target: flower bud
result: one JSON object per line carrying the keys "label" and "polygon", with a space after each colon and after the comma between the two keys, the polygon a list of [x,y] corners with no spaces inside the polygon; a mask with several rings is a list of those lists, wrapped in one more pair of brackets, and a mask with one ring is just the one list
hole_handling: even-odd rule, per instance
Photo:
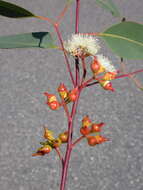
{"label": "flower bud", "polygon": [[103,144],[101,143],[105,142],[110,140],[105,137],[98,135],[95,136],[97,144]]}
{"label": "flower bud", "polygon": [[49,128],[44,127],[44,133],[43,137],[48,140],[54,140],[53,132],[49,130],[47,129]]}
{"label": "flower bud", "polygon": [[61,98],[64,99],[67,97],[68,93],[68,91],[66,87],[62,82],[58,88],[58,91]]}
{"label": "flower bud", "polygon": [[101,127],[105,124],[103,123],[98,123],[100,124],[93,123],[91,127],[91,131],[92,133],[96,132],[100,132],[101,131]]}
{"label": "flower bud", "polygon": [[63,133],[59,134],[59,139],[60,139],[62,143],[67,143],[68,141],[68,132],[66,131]]}
{"label": "flower bud", "polygon": [[44,155],[49,153],[50,151],[51,153],[52,147],[49,145],[44,145],[43,147],[39,148],[37,152],[31,155],[34,156],[44,156]]}
{"label": "flower bud", "polygon": [[117,74],[117,72],[109,72],[105,73],[105,74],[102,79],[102,80],[109,81],[115,79],[115,78]]}
{"label": "flower bud", "polygon": [[78,94],[78,88],[75,88],[69,92],[68,95],[68,99],[73,102],[76,101]]}
{"label": "flower bud", "polygon": [[47,98],[47,105],[51,108],[49,109],[56,110],[60,107],[60,103],[58,101],[55,95],[53,94],[48,94],[46,91],[44,94]]}
{"label": "flower bud", "polygon": [[50,103],[54,101],[57,101],[57,99],[55,95],[53,94],[48,94],[46,91],[44,94],[47,98],[47,103]]}
{"label": "flower bud", "polygon": [[89,145],[91,146],[95,146],[97,143],[97,141],[95,137],[93,136],[88,136],[87,139]]}
{"label": "flower bud", "polygon": [[60,138],[56,138],[58,139],[54,139],[52,143],[53,147],[56,148],[60,146],[62,142]]}
{"label": "flower bud", "polygon": [[91,130],[88,126],[85,126],[80,128],[80,133],[85,136],[89,134],[90,134]]}
{"label": "flower bud", "polygon": [[57,110],[60,106],[59,102],[57,101],[53,101],[49,103],[48,102],[48,107],[49,105],[50,109],[55,110]]}
{"label": "flower bud", "polygon": [[101,80],[99,81],[100,85],[104,88],[102,89],[114,91],[114,87],[113,89],[112,84],[110,81],[105,81]]}
{"label": "flower bud", "polygon": [[95,56],[94,59],[90,66],[92,71],[94,74],[98,74],[104,72],[105,70],[105,69],[99,62]]}
{"label": "flower bud", "polygon": [[85,126],[89,127],[92,123],[88,116],[89,115],[87,115],[83,117],[82,122],[82,127],[86,127]]}

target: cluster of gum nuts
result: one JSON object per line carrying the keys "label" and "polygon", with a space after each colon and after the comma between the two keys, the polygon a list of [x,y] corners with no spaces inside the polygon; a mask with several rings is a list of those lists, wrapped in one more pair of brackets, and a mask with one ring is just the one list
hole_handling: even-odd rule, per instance
{"label": "cluster of gum nuts", "polygon": [[[102,144],[104,142],[109,140],[105,137],[100,135],[101,130],[104,124],[105,123],[92,123],[88,116],[85,116],[82,121],[82,127],[80,129],[80,133],[86,138],[88,143],[90,146],[94,146],[98,144]],[[92,135],[93,133],[94,135],[94,136]]]}
{"label": "cluster of gum nuts", "polygon": [[[108,141],[108,139],[103,136],[100,135],[101,129],[103,127],[104,123],[92,123],[88,116],[84,116],[82,120],[82,125],[80,129],[80,133],[82,134],[82,137],[87,139],[88,145],[93,146],[98,145],[96,144],[101,144],[106,141]],[[43,136],[46,140],[45,142],[41,142],[39,143],[43,146],[39,148],[36,153],[32,154],[32,156],[43,156],[46,154],[47,154],[53,150],[51,149],[56,149],[62,145],[68,142],[68,132],[66,131],[62,133],[59,134],[57,138],[54,138],[53,133],[52,131],[45,127],[44,128],[44,132]],[[92,135],[93,133],[94,135],[94,136]]]}

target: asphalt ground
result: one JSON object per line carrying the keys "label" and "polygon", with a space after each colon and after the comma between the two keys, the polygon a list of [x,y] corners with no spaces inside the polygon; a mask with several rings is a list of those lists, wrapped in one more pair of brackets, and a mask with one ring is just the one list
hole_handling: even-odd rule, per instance
{"label": "asphalt ground", "polygon": [[[48,155],[43,157],[31,157],[32,153],[36,151],[42,138],[42,124],[48,125],[49,129],[53,130],[56,135],[66,129],[67,125],[66,118],[62,109],[56,112],[49,110],[45,103],[45,99],[43,92],[48,91],[52,93],[56,93],[56,89],[60,82],[64,82],[70,89],[71,86],[64,62],[64,58],[60,51],[45,49],[11,49],[9,50],[0,50],[0,190],[58,190],[60,181],[60,163],[54,151]],[[87,113],[93,121],[107,123],[103,129],[103,135],[109,138],[111,141],[95,147],[89,147],[84,139],[74,150],[71,159],[67,190],[143,190],[143,91],[139,90],[131,80],[127,78],[113,81],[115,92],[105,91],[98,86],[88,88],[81,94],[81,98],[79,103],[78,114],[75,120],[74,134],[74,138],[79,137],[79,129],[82,118]],[[97,6],[94,0],[81,0],[80,27],[80,32],[98,32],[103,31],[111,25],[119,22],[119,18],[114,18],[111,14]],[[54,32],[49,23],[32,18],[20,20],[0,17],[0,36],[28,32],[49,31]],[[29,0],[9,0],[9,2],[15,3],[33,12],[38,15],[47,16],[54,18],[64,6],[65,0]],[[116,3],[122,15],[130,21],[143,23],[143,1],[139,0],[121,0]],[[63,35],[63,39],[67,40],[74,31],[74,14],[75,4],[66,15],[61,25],[61,31]],[[119,68],[119,58],[101,41],[102,48],[100,52],[109,57],[112,61],[116,68]],[[143,61],[130,60],[130,61],[125,60],[127,71],[131,72],[143,68]],[[138,78],[143,84],[143,74],[138,74]]]}

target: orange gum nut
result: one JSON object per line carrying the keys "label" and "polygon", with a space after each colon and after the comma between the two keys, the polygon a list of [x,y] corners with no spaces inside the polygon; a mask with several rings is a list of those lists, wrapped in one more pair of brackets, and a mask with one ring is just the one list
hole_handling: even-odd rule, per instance
{"label": "orange gum nut", "polygon": [[67,143],[68,141],[68,132],[66,130],[66,132],[59,134],[59,138],[61,139],[62,143]]}
{"label": "orange gum nut", "polygon": [[95,137],[98,145],[99,144],[100,144],[104,142],[108,141],[110,140],[105,137],[98,135],[96,136]]}
{"label": "orange gum nut", "polygon": [[100,124],[93,123],[91,127],[91,132],[100,132],[101,131],[101,127],[105,124],[103,123],[98,123]]}
{"label": "orange gum nut", "polygon": [[78,88],[74,88],[76,89],[71,90],[68,95],[68,96],[70,100],[71,101],[75,101],[77,98],[78,92]]}
{"label": "orange gum nut", "polygon": [[105,73],[105,75],[103,76],[103,80],[108,80],[109,81],[115,79],[115,78],[117,74],[116,72],[109,72]]}
{"label": "orange gum nut", "polygon": [[84,116],[82,120],[82,127],[86,126],[90,126],[91,125],[91,121],[88,116],[89,115],[85,116]]}
{"label": "orange gum nut", "polygon": [[49,107],[53,110],[57,110],[58,109],[60,105],[58,101],[53,101],[49,103],[48,102]]}
{"label": "orange gum nut", "polygon": [[90,136],[88,137],[87,138],[88,144],[91,146],[95,146],[97,143],[97,141],[95,137],[94,136]]}
{"label": "orange gum nut", "polygon": [[93,73],[97,73],[99,71],[100,67],[100,66],[99,62],[95,59],[94,59],[90,66],[91,69]]}
{"label": "orange gum nut", "polygon": [[80,128],[80,133],[85,136],[89,134],[90,134],[91,130],[88,126],[85,126]]}
{"label": "orange gum nut", "polygon": [[66,87],[62,82],[58,88],[58,92],[62,92],[66,91],[67,93],[67,88]]}

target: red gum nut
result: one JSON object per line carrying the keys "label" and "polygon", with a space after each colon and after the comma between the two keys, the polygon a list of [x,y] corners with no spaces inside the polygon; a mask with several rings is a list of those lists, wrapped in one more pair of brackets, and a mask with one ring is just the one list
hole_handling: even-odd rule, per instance
{"label": "red gum nut", "polygon": [[49,153],[50,151],[51,153],[52,147],[48,145],[46,145],[42,147],[37,151],[37,153],[42,154],[44,155]]}
{"label": "red gum nut", "polygon": [[93,62],[92,61],[90,68],[91,66],[91,69],[93,72],[94,73],[98,72],[100,68],[100,64],[99,63],[95,58]]}
{"label": "red gum nut", "polygon": [[86,126],[90,126],[91,125],[91,121],[88,116],[84,116],[82,120],[82,127]]}
{"label": "red gum nut", "polygon": [[67,143],[68,141],[68,132],[66,130],[66,132],[59,134],[59,138],[62,142],[63,143]]}
{"label": "red gum nut", "polygon": [[62,92],[66,91],[67,93],[67,88],[66,87],[62,82],[58,88],[58,92]]}
{"label": "red gum nut", "polygon": [[112,84],[110,81],[99,81],[101,85],[105,90],[109,90],[114,91],[114,87],[113,89]]}
{"label": "red gum nut", "polygon": [[80,128],[80,133],[85,136],[89,134],[90,134],[91,130],[88,126],[85,126]]}
{"label": "red gum nut", "polygon": [[99,144],[100,144],[104,142],[108,141],[110,140],[105,137],[98,135],[96,136],[95,137],[98,145]]}
{"label": "red gum nut", "polygon": [[54,140],[53,143],[53,147],[56,148],[60,146],[61,144],[62,143],[60,138],[58,138]]}
{"label": "red gum nut", "polygon": [[115,79],[115,77],[117,74],[117,72],[108,72],[103,76],[103,80],[108,80],[109,81]]}
{"label": "red gum nut", "polygon": [[57,99],[55,95],[53,94],[49,94],[46,92],[45,91],[44,95],[47,96],[47,102],[49,103],[55,101],[57,101]]}
{"label": "red gum nut", "polygon": [[103,123],[98,123],[100,124],[93,123],[91,127],[91,132],[100,132],[101,131],[101,127],[105,124]]}
{"label": "red gum nut", "polygon": [[104,87],[105,90],[109,90],[114,91],[114,87],[113,89],[112,85],[110,81],[109,83],[107,83]]}
{"label": "red gum nut", "polygon": [[78,88],[77,88],[73,89],[73,90],[69,92],[68,96],[70,100],[70,101],[74,101],[78,98],[77,97]]}
{"label": "red gum nut", "polygon": [[58,109],[60,105],[58,101],[52,101],[54,102],[47,103],[52,110],[57,110]]}
{"label": "red gum nut", "polygon": [[91,146],[95,146],[97,143],[97,141],[95,137],[94,136],[90,136],[88,137],[87,138],[88,144]]}

